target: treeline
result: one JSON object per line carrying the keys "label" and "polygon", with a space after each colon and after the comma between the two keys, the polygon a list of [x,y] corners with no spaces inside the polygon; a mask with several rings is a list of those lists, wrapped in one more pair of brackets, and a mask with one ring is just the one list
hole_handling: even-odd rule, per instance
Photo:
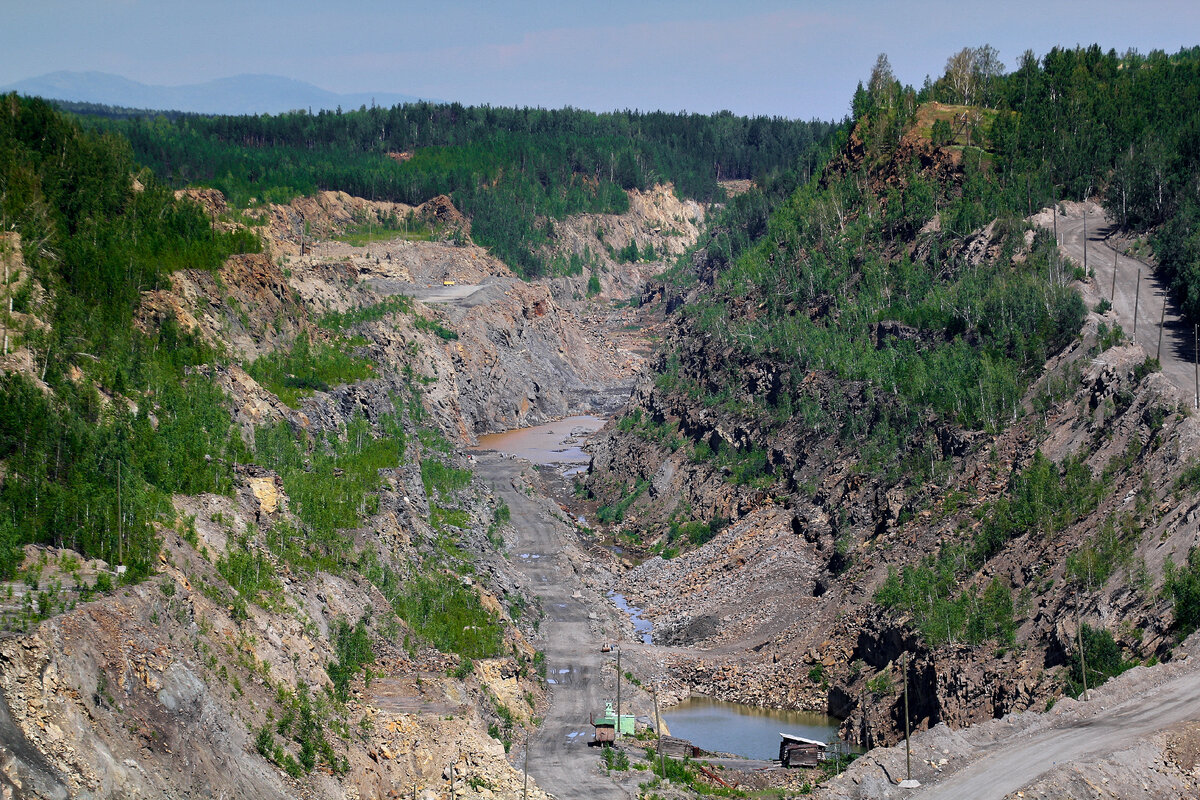
{"label": "treeline", "polygon": [[725,198],[719,180],[761,177],[788,170],[807,159],[832,130],[832,124],[763,117],[747,118],[725,112],[709,115],[655,112],[598,113],[572,109],[520,109],[421,103],[348,112],[293,113],[271,116],[95,117],[89,124],[127,137],[139,159],[173,185],[199,184],[217,187],[237,206],[264,201],[281,202],[320,190],[340,190],[372,199],[418,204],[438,194],[447,194],[472,219],[473,236],[528,278],[548,270],[544,251],[554,234],[548,221],[583,212],[619,213],[627,209],[626,190],[672,181],[680,195],[708,202]]}

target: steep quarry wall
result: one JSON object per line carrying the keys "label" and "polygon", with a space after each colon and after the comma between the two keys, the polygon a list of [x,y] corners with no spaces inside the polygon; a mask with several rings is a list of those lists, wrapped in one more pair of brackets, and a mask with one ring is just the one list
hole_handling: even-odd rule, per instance
{"label": "steep quarry wall", "polygon": [[[681,646],[668,657],[680,688],[739,702],[820,710],[848,718],[842,733],[859,744],[892,743],[903,726],[898,663],[905,652],[913,660],[910,696],[915,724],[962,726],[1021,710],[1041,708],[1064,689],[1064,665],[1074,646],[1080,573],[1068,571],[1068,557],[1099,545],[1112,520],[1126,531],[1120,567],[1085,592],[1077,617],[1111,632],[1124,652],[1137,659],[1169,659],[1175,641],[1169,601],[1160,593],[1168,559],[1181,564],[1200,536],[1195,496],[1179,490],[1175,479],[1196,454],[1200,429],[1189,400],[1162,375],[1143,367],[1147,355],[1139,346],[1100,344],[1100,325],[1111,331],[1112,314],[1090,316],[1078,340],[1050,362],[1025,397],[1021,412],[1000,435],[991,436],[946,428],[930,432],[951,468],[940,482],[873,473],[857,466],[858,458],[836,434],[793,420],[779,426],[727,411],[739,400],[770,393],[779,382],[770,361],[737,364],[740,394],[716,408],[644,378],[635,388],[631,406],[644,422],[631,425],[610,424],[597,443],[587,487],[611,507],[629,496],[622,523],[646,531],[646,539],[667,541],[671,521],[734,520],[703,546],[668,559],[653,557],[625,574],[618,587],[655,622],[656,641]],[[873,596],[890,572],[915,564],[979,529],[992,507],[1039,452],[1054,462],[1080,457],[1106,485],[1102,502],[1050,537],[1028,531],[955,589],[983,591],[994,578],[1013,591],[1017,624],[1015,648],[973,647],[961,643],[927,644],[912,632],[913,618],[882,613]],[[759,485],[739,484],[727,469],[692,454],[698,442],[761,448],[776,479]],[[681,359],[675,370],[703,386],[709,365],[738,357],[733,349],[688,333],[684,325],[667,344]],[[833,416],[874,403],[869,389],[813,372],[805,389]],[[1077,284],[1090,307],[1100,300],[1094,283]],[[994,249],[985,239],[965,243],[984,258]]]}
{"label": "steep quarry wall", "polygon": [[[14,797],[102,797],[125,796],[385,797],[418,787],[426,798],[451,787],[462,796],[515,796],[524,786],[499,737],[518,739],[549,701],[534,661],[535,609],[516,619],[532,602],[497,545],[509,532],[487,487],[477,481],[447,496],[429,493],[422,475],[431,458],[465,469],[471,462],[458,448],[480,433],[532,424],[573,413],[611,410],[624,401],[643,356],[610,342],[606,300],[578,300],[558,282],[527,283],[471,242],[390,240],[357,246],[327,238],[377,212],[405,215],[410,211],[330,192],[238,217],[216,192],[188,190],[222,228],[248,224],[265,235],[268,252],[231,258],[217,272],[185,271],[173,274],[170,288],[145,292],[134,324],[148,332],[172,323],[224,355],[191,373],[222,388],[244,443],[252,447],[262,429],[280,425],[306,442],[343,436],[354,419],[375,427],[400,415],[408,442],[401,466],[380,471],[380,486],[363,501],[361,526],[345,533],[358,560],[339,568],[301,568],[281,555],[303,526],[283,476],[257,464],[233,465],[233,493],[178,496],[155,530],[164,545],[153,579],[113,590],[114,566],[61,548],[27,548],[23,575],[0,605],[9,633],[0,640],[0,739],[0,789]],[[383,568],[408,581],[450,543],[472,566],[466,575],[433,567],[464,588],[504,629],[500,656],[471,661],[427,647],[379,588]],[[368,379],[317,390],[287,404],[245,369],[257,359],[288,352],[300,342],[325,343],[370,361]],[[604,220],[616,238],[641,236],[666,255],[665,232],[652,230],[664,213],[687,213],[685,239],[692,242],[704,213],[659,190],[652,199],[634,197],[632,214]],[[335,696],[332,677],[340,657],[335,630],[362,620],[375,644],[368,673],[355,675],[346,699]],[[241,595],[231,583],[235,561],[269,573],[270,595]],[[666,262],[610,266],[605,279],[629,290]],[[470,232],[448,201],[412,210]],[[312,743],[315,768],[288,760],[301,739]],[[35,363],[18,352],[3,365],[36,375]],[[345,325],[336,321],[388,303],[389,310]],[[421,429],[433,427],[449,437],[444,445]],[[42,597],[52,597],[47,614],[34,613]]]}

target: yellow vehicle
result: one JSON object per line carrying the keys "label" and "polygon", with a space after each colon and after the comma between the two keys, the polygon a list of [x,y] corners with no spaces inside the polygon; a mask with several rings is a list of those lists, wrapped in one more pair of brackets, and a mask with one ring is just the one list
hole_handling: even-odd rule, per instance
{"label": "yellow vehicle", "polygon": [[445,278],[443,281],[443,286],[452,286],[456,285],[455,279],[450,278]]}

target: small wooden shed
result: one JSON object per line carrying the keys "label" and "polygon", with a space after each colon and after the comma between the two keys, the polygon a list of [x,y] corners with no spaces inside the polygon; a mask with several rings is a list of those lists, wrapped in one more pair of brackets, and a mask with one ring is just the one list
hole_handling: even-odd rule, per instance
{"label": "small wooden shed", "polygon": [[608,702],[604,713],[600,718],[592,717],[591,722],[595,729],[593,740],[589,742],[589,746],[609,746],[615,743],[618,722],[618,718],[613,708],[613,704]]}
{"label": "small wooden shed", "polygon": [[701,749],[688,740],[671,736],[663,735],[658,738],[657,753],[677,758],[694,758],[699,756]]}
{"label": "small wooden shed", "polygon": [[781,733],[782,740],[779,751],[779,760],[783,767],[816,767],[819,762],[826,760],[827,743],[788,734]]}

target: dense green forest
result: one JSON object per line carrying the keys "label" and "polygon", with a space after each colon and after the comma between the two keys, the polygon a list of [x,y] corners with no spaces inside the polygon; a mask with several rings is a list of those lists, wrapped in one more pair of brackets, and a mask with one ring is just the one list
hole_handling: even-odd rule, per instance
{"label": "dense green forest", "polygon": [[580,212],[621,212],[627,209],[627,190],[671,180],[680,195],[707,201],[725,197],[717,180],[762,177],[789,170],[812,154],[833,128],[830,123],[739,117],[727,112],[712,115],[632,112],[599,113],[577,110],[515,109],[420,103],[347,112],[292,113],[275,116],[217,116],[142,117],[112,114],[88,120],[89,125],[127,137],[140,160],[173,185],[199,184],[217,187],[238,207],[261,201],[281,202],[320,190],[338,190],[373,199],[419,204],[438,194],[448,194],[471,219],[474,238],[523,275],[531,278],[548,270],[544,249],[554,235],[552,220]]}
{"label": "dense green forest", "polygon": [[14,312],[33,313],[50,324],[48,329],[29,328],[21,342],[31,350],[48,394],[26,377],[15,373],[0,377],[0,459],[5,465],[0,491],[0,575],[9,576],[20,560],[19,545],[34,542],[73,547],[90,556],[127,564],[132,578],[149,572],[157,546],[150,522],[163,514],[170,492],[229,491],[231,462],[245,449],[233,431],[219,391],[189,369],[212,361],[218,355],[170,323],[151,333],[138,332],[132,323],[141,291],[167,285],[170,272],[183,268],[216,269],[230,254],[258,251],[258,238],[246,233],[216,233],[198,205],[180,201],[134,161],[129,143],[117,135],[92,133],[42,101],[8,95],[0,103],[0,228],[20,232],[24,263],[52,299],[40,302],[28,292],[14,297]]}
{"label": "dense green forest", "polygon": [[1030,50],[1022,55],[1015,71],[1005,74],[992,47],[968,48],[949,58],[946,74],[918,90],[896,83],[884,58],[865,86],[860,85],[852,105],[867,144],[883,155],[892,151],[922,102],[965,103],[1000,114],[971,113],[971,125],[979,127],[976,143],[985,147],[989,188],[971,222],[1001,211],[1028,214],[1057,200],[1100,196],[1113,220],[1132,233],[1149,234],[1160,268],[1192,320],[1200,319],[1200,48],[1184,49],[1175,54],[1103,51],[1095,47],[1052,50],[1039,60]]}

